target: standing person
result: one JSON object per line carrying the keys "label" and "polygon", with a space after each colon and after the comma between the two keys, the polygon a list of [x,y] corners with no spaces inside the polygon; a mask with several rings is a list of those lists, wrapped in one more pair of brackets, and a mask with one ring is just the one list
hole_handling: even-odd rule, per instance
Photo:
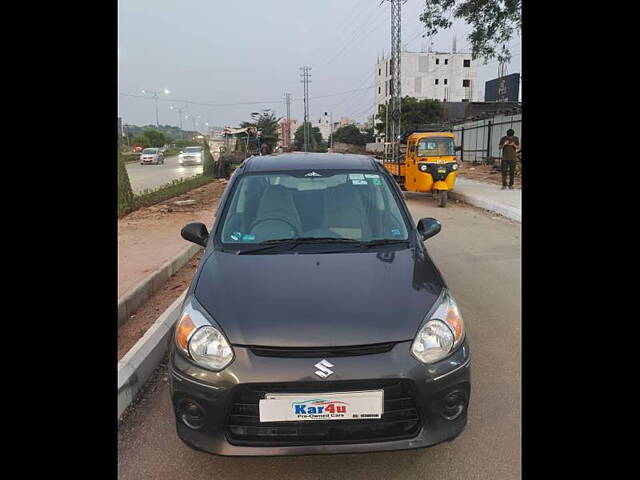
{"label": "standing person", "polygon": [[516,155],[520,148],[520,143],[518,137],[514,136],[514,129],[508,129],[505,136],[500,140],[499,148],[502,150],[502,159],[501,163],[502,169],[502,188],[503,190],[507,188],[507,169],[509,172],[509,181],[508,188],[513,189],[515,171]]}
{"label": "standing person", "polygon": [[270,153],[270,149],[268,144],[266,142],[262,142],[260,149],[261,155],[267,155]]}

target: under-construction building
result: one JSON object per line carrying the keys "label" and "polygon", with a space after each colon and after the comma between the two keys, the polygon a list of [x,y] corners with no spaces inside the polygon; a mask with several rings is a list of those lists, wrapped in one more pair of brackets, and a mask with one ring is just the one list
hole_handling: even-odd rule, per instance
{"label": "under-construction building", "polygon": [[[402,97],[409,96],[419,99],[433,99],[441,101],[462,102],[476,102],[484,100],[484,93],[477,81],[479,62],[471,59],[471,53],[431,52],[401,52],[400,72],[401,92]],[[391,99],[392,91],[392,76],[390,55],[376,62],[374,73],[374,100],[377,112],[380,112],[381,106]]]}

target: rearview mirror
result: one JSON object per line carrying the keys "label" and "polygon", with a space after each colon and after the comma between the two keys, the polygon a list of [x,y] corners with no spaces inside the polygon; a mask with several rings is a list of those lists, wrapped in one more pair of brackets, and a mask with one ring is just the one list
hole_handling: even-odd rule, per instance
{"label": "rearview mirror", "polygon": [[183,227],[181,231],[181,236],[186,240],[195,243],[204,247],[206,247],[209,235],[207,228],[203,223],[197,222],[192,222]]}
{"label": "rearview mirror", "polygon": [[418,222],[417,229],[421,236],[423,240],[433,237],[441,231],[441,225],[439,221],[433,218],[427,217],[428,218],[423,218]]}

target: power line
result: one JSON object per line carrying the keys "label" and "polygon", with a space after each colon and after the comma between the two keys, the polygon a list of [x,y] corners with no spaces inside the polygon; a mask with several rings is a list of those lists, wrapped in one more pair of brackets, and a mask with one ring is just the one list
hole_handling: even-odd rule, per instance
{"label": "power line", "polygon": [[[221,103],[215,104],[181,99],[159,98],[158,101],[169,101],[185,103],[202,106],[213,107],[222,107],[231,106],[248,105],[271,104],[277,104],[281,103],[281,100],[273,100],[259,101],[245,102],[225,103]],[[124,93],[119,93],[119,95],[138,98],[152,99],[154,98],[141,95],[137,95]]]}
{"label": "power line", "polygon": [[[349,13],[343,17],[343,20],[340,24],[336,23],[331,35],[328,36],[329,39],[335,36],[335,33],[338,33],[338,37],[341,37],[343,33],[351,31],[347,29],[348,26],[352,26],[357,17],[352,16],[354,13],[358,12],[360,6],[369,1],[370,0],[361,0],[355,4]],[[316,53],[322,48],[324,48],[324,45],[322,45],[313,51],[314,55],[311,55],[310,58],[314,58]],[[341,44],[344,42],[338,42]]]}
{"label": "power line", "polygon": [[[273,104],[281,104],[282,100],[247,101],[245,102],[221,103],[209,103],[190,100],[167,98],[158,98],[158,101],[172,102],[178,102],[207,107],[222,107],[248,105]],[[371,86],[363,88],[358,88],[350,90],[312,97],[308,99],[315,99],[326,98],[343,95],[369,89],[374,88]],[[120,92],[119,95],[136,98],[150,99],[153,100],[153,98],[147,96],[124,93]],[[295,98],[291,100],[293,102],[301,100],[300,98],[296,99]]]}
{"label": "power line", "polygon": [[327,61],[321,64],[319,68],[323,68],[329,65],[343,54],[348,48],[365,39],[372,33],[380,28],[386,20],[386,11],[382,10],[383,17],[377,17],[384,20],[375,26],[375,28],[366,32],[363,36],[364,29],[360,27],[360,24],[366,25],[368,23],[370,24],[381,10],[373,10],[373,15],[371,15],[364,20],[356,27],[350,40],[344,42],[344,45],[341,50]]}

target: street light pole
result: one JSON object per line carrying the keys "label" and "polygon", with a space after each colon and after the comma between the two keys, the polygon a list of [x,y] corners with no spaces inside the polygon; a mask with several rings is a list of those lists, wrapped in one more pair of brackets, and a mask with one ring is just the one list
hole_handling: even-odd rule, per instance
{"label": "street light pole", "polygon": [[177,110],[179,114],[179,125],[181,130],[183,129],[182,118],[182,112],[188,108],[188,106],[178,107],[176,107],[170,106],[170,109],[173,110]]}
{"label": "street light pole", "polygon": [[161,93],[168,94],[171,92],[169,90],[165,88],[162,92],[156,91],[158,90],[148,91],[144,89],[143,88],[142,93],[145,94],[150,93],[152,98],[154,99],[155,104],[156,122],[156,126],[159,128],[158,102],[160,92]]}

